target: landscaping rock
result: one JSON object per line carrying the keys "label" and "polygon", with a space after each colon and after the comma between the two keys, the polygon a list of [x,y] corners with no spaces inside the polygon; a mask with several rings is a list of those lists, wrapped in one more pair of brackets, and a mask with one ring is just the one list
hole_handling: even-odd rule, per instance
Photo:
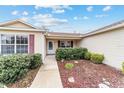
{"label": "landscaping rock", "polygon": [[78,61],[74,61],[74,63],[78,63]]}
{"label": "landscaping rock", "polygon": [[61,62],[64,62],[64,59],[62,59]]}
{"label": "landscaping rock", "polygon": [[69,77],[68,80],[69,82],[74,83],[75,82],[74,77]]}
{"label": "landscaping rock", "polygon": [[106,81],[106,79],[104,78],[101,79],[104,81]]}
{"label": "landscaping rock", "polygon": [[105,80],[104,84],[109,85],[110,85],[110,83],[106,81]]}
{"label": "landscaping rock", "polygon": [[111,84],[104,78],[102,79],[104,84],[109,85]]}
{"label": "landscaping rock", "polygon": [[107,85],[102,83],[100,85],[99,83],[99,88],[111,88]]}

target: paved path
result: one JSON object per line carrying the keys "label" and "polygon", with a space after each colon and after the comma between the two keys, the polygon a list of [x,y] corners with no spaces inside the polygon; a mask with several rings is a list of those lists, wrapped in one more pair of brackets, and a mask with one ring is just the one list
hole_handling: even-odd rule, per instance
{"label": "paved path", "polygon": [[46,57],[45,60],[43,67],[42,65],[39,71],[38,72],[38,73],[35,78],[31,86],[31,88],[62,88],[62,85],[60,77],[58,68],[57,63],[55,59],[55,56],[54,55],[50,55]]}

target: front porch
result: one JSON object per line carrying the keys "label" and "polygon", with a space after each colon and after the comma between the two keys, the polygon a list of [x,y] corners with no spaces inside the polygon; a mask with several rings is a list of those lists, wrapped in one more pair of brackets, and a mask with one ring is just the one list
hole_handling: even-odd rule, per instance
{"label": "front porch", "polygon": [[76,34],[75,36],[75,34],[61,33],[52,32],[51,34],[50,32],[45,35],[46,39],[46,54],[55,54],[56,49],[59,48],[70,48],[68,47],[74,48],[79,47],[79,43],[81,39],[81,35],[80,34]]}

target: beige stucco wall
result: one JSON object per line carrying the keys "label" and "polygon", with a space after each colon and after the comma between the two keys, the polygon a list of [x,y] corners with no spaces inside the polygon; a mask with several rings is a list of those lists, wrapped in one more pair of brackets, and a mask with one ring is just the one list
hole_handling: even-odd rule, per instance
{"label": "beige stucco wall", "polygon": [[15,34],[19,35],[17,34],[21,35],[19,34],[25,35],[34,34],[35,36],[34,44],[35,42],[34,48],[34,52],[37,53],[41,53],[44,60],[45,54],[45,48],[44,44],[45,46],[44,42],[45,43],[44,39],[45,41],[44,36],[41,32],[33,32],[19,31],[2,31],[4,30],[0,31],[0,34],[12,34],[15,35]]}
{"label": "beige stucco wall", "polygon": [[82,47],[80,45],[82,40],[81,38],[81,40],[77,40],[77,47]]}
{"label": "beige stucco wall", "polygon": [[80,41],[80,46],[83,47],[85,47],[89,49],[89,51],[94,52],[101,53],[105,55],[105,58],[104,63],[114,67],[118,69],[122,68],[121,67],[122,62],[124,62],[124,28],[119,28],[121,29],[117,29],[109,32],[104,33],[91,36],[83,38],[81,42]]}
{"label": "beige stucco wall", "polygon": [[42,33],[41,38],[41,42],[38,43],[42,46],[41,47],[43,59],[43,64],[44,62],[44,60],[46,56],[46,39],[44,35]]}

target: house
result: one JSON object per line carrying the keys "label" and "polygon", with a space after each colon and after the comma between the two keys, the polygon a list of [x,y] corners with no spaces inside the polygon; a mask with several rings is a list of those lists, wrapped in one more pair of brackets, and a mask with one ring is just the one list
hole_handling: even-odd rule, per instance
{"label": "house", "polygon": [[41,53],[43,58],[44,59],[47,54],[55,54],[56,49],[59,47],[84,47],[88,48],[89,51],[94,52],[102,53],[106,56],[105,57],[104,63],[119,69],[121,68],[121,65],[124,60],[124,36],[124,21],[121,21],[105,27],[92,32],[86,34],[68,33],[51,32],[47,32],[46,29],[42,28],[38,28],[32,25],[21,20],[17,19],[18,20],[15,20],[3,23],[0,24],[0,54],[5,54],[24,53]]}

